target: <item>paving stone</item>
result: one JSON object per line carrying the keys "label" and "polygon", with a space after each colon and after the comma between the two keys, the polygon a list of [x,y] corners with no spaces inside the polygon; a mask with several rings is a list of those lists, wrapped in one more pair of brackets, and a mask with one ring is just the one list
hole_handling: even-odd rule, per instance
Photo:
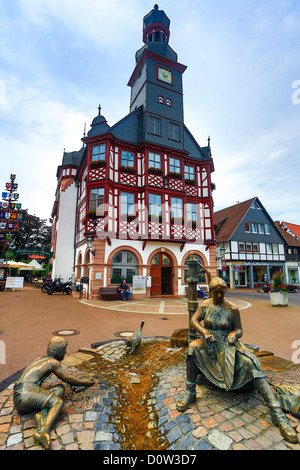
{"label": "paving stone", "polygon": [[18,434],[14,434],[8,437],[7,442],[7,447],[14,446],[12,445],[20,444],[22,442],[23,438],[22,433],[16,433]]}
{"label": "paving stone", "polygon": [[207,438],[211,444],[219,450],[228,450],[233,442],[233,441],[227,434],[223,433],[216,429],[211,432],[207,437]]}
{"label": "paving stone", "polygon": [[205,439],[201,439],[193,448],[193,450],[212,450],[212,445]]}
{"label": "paving stone", "polygon": [[176,429],[173,429],[167,434],[167,438],[170,444],[171,444],[178,440],[181,436],[180,432]]}

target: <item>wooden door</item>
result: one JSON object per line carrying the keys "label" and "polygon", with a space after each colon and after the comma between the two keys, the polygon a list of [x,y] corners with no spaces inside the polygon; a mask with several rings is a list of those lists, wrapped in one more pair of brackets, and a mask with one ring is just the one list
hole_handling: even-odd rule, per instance
{"label": "wooden door", "polygon": [[154,266],[151,266],[151,284],[150,295],[153,296],[157,295],[161,295],[161,267],[156,265],[152,265]]}

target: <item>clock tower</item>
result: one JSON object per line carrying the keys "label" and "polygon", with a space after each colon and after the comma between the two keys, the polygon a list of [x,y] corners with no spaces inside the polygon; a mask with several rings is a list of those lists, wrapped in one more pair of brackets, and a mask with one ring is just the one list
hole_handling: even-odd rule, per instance
{"label": "clock tower", "polygon": [[143,141],[149,142],[183,151],[183,96],[182,75],[186,67],[178,62],[177,55],[169,45],[170,21],[166,14],[156,5],[143,19],[143,39],[144,45],[136,54],[136,65],[128,84],[131,88],[130,112],[134,112],[138,108],[143,106]]}

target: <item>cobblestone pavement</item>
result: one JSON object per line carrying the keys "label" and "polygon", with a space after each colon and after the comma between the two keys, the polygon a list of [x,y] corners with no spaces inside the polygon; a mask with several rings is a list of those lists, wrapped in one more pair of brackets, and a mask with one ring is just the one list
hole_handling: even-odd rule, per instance
{"label": "cobblestone pavement", "polygon": [[[257,392],[223,392],[205,384],[197,387],[197,402],[184,413],[178,413],[175,408],[176,401],[185,388],[185,361],[183,351],[170,348],[169,339],[144,338],[140,349],[142,354],[144,348],[162,345],[170,358],[162,367],[151,372],[151,387],[147,396],[145,394],[137,400],[141,408],[147,410],[147,423],[144,427],[144,436],[138,436],[140,442],[157,445],[156,449],[183,450],[300,450],[300,444],[291,444],[283,440],[277,428],[272,423],[268,407]],[[137,351],[131,355],[124,353],[124,340],[120,339],[101,343],[92,349],[85,349],[69,356],[63,362],[64,368],[70,373],[79,377],[89,377],[93,370],[93,364],[103,364],[103,374],[95,374],[95,384],[90,388],[76,392],[70,387],[66,387],[64,411],[55,423],[51,433],[51,450],[120,450],[135,449],[133,437],[136,431],[125,424],[130,419],[130,406],[120,409],[121,394],[126,395],[126,390],[118,386],[118,373],[129,376],[131,394],[142,389],[146,364],[140,363],[139,368],[132,372],[131,365],[135,362]],[[11,385],[0,394],[0,450],[43,450],[34,441],[35,424],[34,415],[19,416],[13,408]],[[300,383],[300,369],[284,367],[265,362],[261,357],[262,366],[269,381],[274,385],[282,383]],[[300,434],[300,420],[288,414],[289,420]]]}

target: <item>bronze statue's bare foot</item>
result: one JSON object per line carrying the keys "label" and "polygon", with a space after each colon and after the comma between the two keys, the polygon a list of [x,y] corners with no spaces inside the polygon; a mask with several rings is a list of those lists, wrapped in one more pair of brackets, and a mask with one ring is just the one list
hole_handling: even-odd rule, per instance
{"label": "bronze statue's bare foot", "polygon": [[35,441],[39,442],[47,451],[50,447],[50,437],[48,433],[40,433],[38,432],[34,434],[34,437]]}
{"label": "bronze statue's bare foot", "polygon": [[47,409],[46,411],[45,409],[40,412],[36,413],[35,418],[35,420],[38,431],[41,429],[45,421],[47,414]]}

